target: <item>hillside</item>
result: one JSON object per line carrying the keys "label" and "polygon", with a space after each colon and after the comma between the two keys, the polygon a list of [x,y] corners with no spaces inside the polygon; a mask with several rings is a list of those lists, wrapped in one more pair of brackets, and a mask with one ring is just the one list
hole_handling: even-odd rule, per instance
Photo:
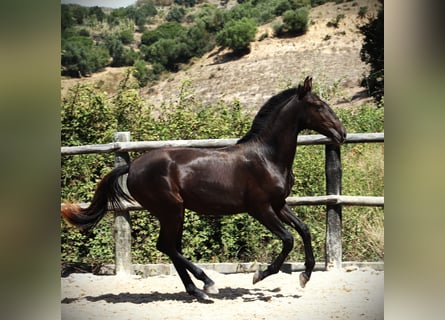
{"label": "hillside", "polygon": [[[358,17],[359,7],[368,6],[368,14],[375,14],[379,5],[377,0],[358,0],[341,4],[329,3],[311,9],[308,33],[301,36],[290,38],[272,38],[272,23],[259,28],[256,41],[251,44],[251,52],[238,59],[228,59],[228,52],[216,49],[182,67],[180,71],[166,75],[155,85],[140,90],[150,104],[158,105],[165,101],[177,96],[179,86],[183,79],[190,79],[198,97],[204,101],[211,102],[221,99],[228,100],[238,99],[243,104],[254,110],[261,106],[269,97],[288,86],[302,81],[306,75],[313,75],[315,83],[326,89],[334,87],[336,92],[329,102],[333,105],[341,105],[348,106],[362,102],[364,88],[359,87],[359,82],[367,70],[367,66],[360,60],[360,51],[362,44],[362,37],[357,28],[358,24],[362,24],[367,21]],[[109,68],[88,78],[76,79],[62,79],[62,96],[66,93],[67,89],[77,82],[92,82],[111,94],[122,78],[126,68]],[[340,21],[337,28],[327,26],[328,22],[333,21],[340,15],[345,15]],[[259,41],[266,32],[269,36]]]}

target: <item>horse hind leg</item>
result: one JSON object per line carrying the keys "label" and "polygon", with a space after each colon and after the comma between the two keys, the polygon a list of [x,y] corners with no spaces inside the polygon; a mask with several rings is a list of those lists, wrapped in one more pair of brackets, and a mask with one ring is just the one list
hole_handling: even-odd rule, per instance
{"label": "horse hind leg", "polygon": [[[200,300],[208,300],[209,298],[206,293],[213,294],[218,292],[214,282],[205,274],[203,270],[198,267],[185,258],[180,252],[181,248],[180,244],[181,240],[183,219],[183,209],[180,210],[176,209],[177,214],[172,214],[171,209],[163,215],[156,214],[159,218],[161,227],[157,245],[157,249],[169,256],[177,271],[184,285],[186,292]],[[204,282],[204,291],[202,291],[196,287],[189,275],[187,271],[188,270],[198,279]]]}
{"label": "horse hind leg", "polygon": [[183,228],[184,216],[182,212],[182,218],[180,222],[180,227],[179,225],[176,241],[176,249],[179,254],[184,260],[184,264],[187,270],[189,270],[197,279],[202,281],[204,284],[203,291],[209,294],[218,294],[219,291],[215,284],[213,280],[208,277],[205,272],[187,259],[182,256],[182,240]]}

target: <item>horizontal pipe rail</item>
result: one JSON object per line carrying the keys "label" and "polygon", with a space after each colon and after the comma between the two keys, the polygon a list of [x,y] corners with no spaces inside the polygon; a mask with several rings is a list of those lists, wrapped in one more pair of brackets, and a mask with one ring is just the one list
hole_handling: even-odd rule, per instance
{"label": "horizontal pipe rail", "polygon": [[[333,195],[327,195],[325,196],[313,196],[293,197],[289,197],[286,199],[286,203],[291,206],[306,205],[333,205],[340,204],[346,206],[373,206],[384,207],[384,197],[374,196],[355,196]],[[121,201],[122,210],[130,210],[134,211],[145,210],[139,203],[135,202]],[[77,203],[80,207],[84,208],[88,207],[90,203]],[[61,204],[62,208],[65,204]]]}
{"label": "horizontal pipe rail", "polygon": [[[140,151],[144,151],[157,148],[166,147],[185,147],[208,148],[213,148],[224,147],[236,144],[238,140],[237,138],[233,138],[229,139],[206,139],[184,140],[149,141],[117,142],[106,144],[97,144],[78,146],[65,146],[61,147],[61,154],[64,155],[88,154],[95,153],[102,153]],[[384,142],[384,133],[351,133],[347,135],[345,143],[361,143]],[[316,135],[304,135],[298,136],[297,141],[298,145],[307,145],[328,144],[332,142],[330,138],[318,134]]]}
{"label": "horizontal pipe rail", "polygon": [[286,203],[291,206],[306,205],[333,205],[356,206],[371,206],[384,207],[384,196],[356,196],[334,195],[326,195],[324,196],[311,196],[293,197],[289,197],[286,199]]}

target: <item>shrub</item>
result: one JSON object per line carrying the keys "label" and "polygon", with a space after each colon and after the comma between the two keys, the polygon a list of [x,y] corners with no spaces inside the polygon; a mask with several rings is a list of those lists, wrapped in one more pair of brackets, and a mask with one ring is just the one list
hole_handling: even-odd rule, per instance
{"label": "shrub", "polygon": [[63,39],[62,44],[62,51],[61,64],[63,67],[63,73],[73,77],[86,76],[103,69],[110,61],[110,57],[108,51],[104,46],[95,44],[91,38],[79,36],[77,37],[72,37],[68,39]]}
{"label": "shrub", "polygon": [[133,32],[129,29],[128,29],[121,31],[119,34],[119,39],[123,44],[127,44],[127,45],[132,43],[134,39],[133,38]]}
{"label": "shrub", "polygon": [[291,10],[291,6],[290,1],[286,0],[282,0],[280,1],[279,1],[274,10],[275,15],[280,16],[285,12],[289,10]]}
{"label": "shrub", "polygon": [[339,24],[340,21],[345,18],[345,15],[344,14],[341,14],[337,15],[335,20],[330,20],[332,21],[327,22],[327,26],[330,27],[338,28]]}
{"label": "shrub", "polygon": [[165,19],[168,21],[172,21],[181,22],[183,18],[185,15],[185,9],[181,7],[177,6],[173,6],[168,12]]}
{"label": "shrub", "polygon": [[275,36],[281,36],[284,32],[284,24],[281,22],[280,22],[277,21],[272,24],[272,28]]}
{"label": "shrub", "polygon": [[364,42],[360,54],[362,62],[363,61],[370,65],[370,70],[368,76],[363,80],[362,85],[368,89],[370,94],[377,102],[381,102],[384,96],[384,15],[383,4],[376,18],[360,28],[361,33],[364,35]]}
{"label": "shrub", "polygon": [[196,23],[190,26],[185,34],[181,37],[179,41],[186,44],[190,54],[190,57],[195,56],[201,56],[205,53],[209,51],[214,47],[215,43],[214,37],[206,30],[205,24],[201,21],[197,21]]}
{"label": "shrub", "polygon": [[301,8],[296,10],[289,10],[284,13],[283,16],[284,29],[286,29],[288,33],[296,35],[302,34],[307,31],[308,19],[308,10],[305,8]]}
{"label": "shrub", "polygon": [[190,56],[188,51],[187,44],[181,43],[174,39],[160,39],[150,46],[148,47],[148,51],[149,61],[153,63],[157,63],[161,65],[170,71],[177,71],[177,64],[180,62],[185,62],[188,58]]}
{"label": "shrub", "polygon": [[156,41],[161,40],[170,39],[174,39],[178,37],[182,34],[186,32],[186,29],[177,22],[169,22],[159,25],[155,30],[148,30],[144,31],[141,37],[141,44],[144,45],[149,46],[155,43]]}
{"label": "shrub", "polygon": [[196,21],[202,21],[204,24],[206,30],[210,33],[215,33],[222,29],[226,20],[226,19],[222,10],[217,9],[215,5],[205,5],[196,15]]}
{"label": "shrub", "polygon": [[147,85],[148,81],[156,79],[153,70],[148,68],[146,62],[142,60],[137,60],[134,64],[132,73],[137,80],[140,87],[143,87]]}
{"label": "shrub", "polygon": [[366,6],[361,6],[359,9],[359,10],[358,14],[359,18],[364,18],[368,12],[368,7]]}
{"label": "shrub", "polygon": [[111,66],[115,67],[126,66],[130,66],[134,64],[134,61],[138,58],[139,54],[135,52],[133,48],[129,49],[125,47],[119,39],[115,37],[109,37],[105,39],[105,44],[108,49],[112,59]]}
{"label": "shrub", "polygon": [[238,21],[232,20],[228,22],[221,31],[217,33],[216,38],[216,43],[224,48],[229,48],[236,52],[240,52],[245,50],[249,48],[250,42],[253,41],[257,30],[257,26],[253,20],[246,18],[244,18]]}

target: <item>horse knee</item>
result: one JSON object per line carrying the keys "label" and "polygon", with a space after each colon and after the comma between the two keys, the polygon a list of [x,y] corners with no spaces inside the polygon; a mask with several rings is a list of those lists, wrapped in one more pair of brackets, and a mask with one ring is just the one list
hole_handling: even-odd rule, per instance
{"label": "horse knee", "polygon": [[282,239],[283,243],[283,246],[285,250],[291,251],[294,245],[294,240],[293,236],[289,233]]}
{"label": "horse knee", "polygon": [[[310,238],[311,236],[309,228],[305,223],[301,222],[299,226],[299,232],[301,236],[306,238]],[[298,229],[297,230],[298,232]]]}

